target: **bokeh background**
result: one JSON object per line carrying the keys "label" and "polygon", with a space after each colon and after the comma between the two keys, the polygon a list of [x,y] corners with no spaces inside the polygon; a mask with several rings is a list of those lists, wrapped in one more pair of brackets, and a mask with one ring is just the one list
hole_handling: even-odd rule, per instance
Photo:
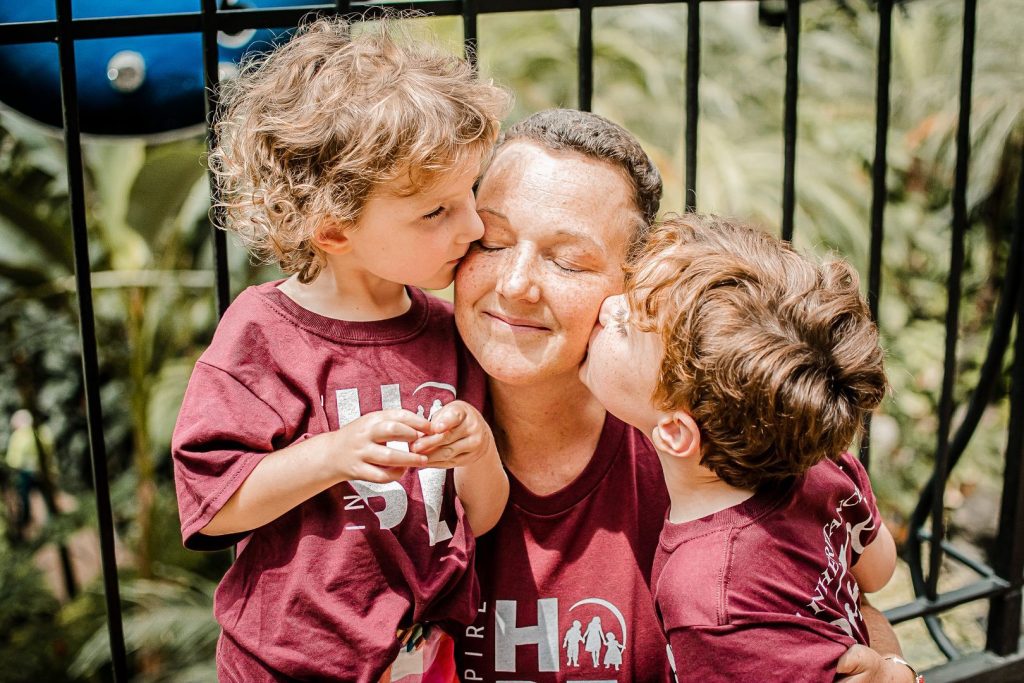
{"label": "bokeh background", "polygon": [[[187,553],[181,546],[169,453],[170,436],[189,372],[216,327],[208,189],[202,134],[182,134],[169,141],[90,137],[83,147],[105,433],[109,460],[126,637],[135,681],[214,681],[213,656],[218,629],[211,614],[214,587],[229,561],[226,554]],[[52,501],[33,493],[30,526],[18,530],[11,470],[1,463],[0,569],[0,681],[101,681],[110,673],[84,407],[64,152],[60,134],[0,107],[0,454],[10,442],[9,416],[21,408],[32,412],[47,459],[39,475],[52,485]],[[920,0],[897,5],[893,26],[892,105],[880,320],[892,391],[872,422],[872,478],[884,514],[899,543],[907,539],[906,521],[932,468],[941,381],[963,10],[955,0]],[[802,5],[795,244],[818,253],[838,252],[867,273],[874,136],[877,16],[863,0],[813,0]],[[750,219],[777,234],[782,216],[784,33],[759,17],[757,2],[703,3],[697,193],[697,209]],[[1024,0],[979,0],[972,111],[967,243],[955,395],[961,406],[976,384],[1004,274],[1024,133]],[[663,211],[682,211],[686,6],[666,5],[594,10],[594,110],[624,125],[640,137],[666,179]],[[516,93],[511,122],[541,108],[576,105],[576,11],[480,16],[480,70]],[[945,509],[952,539],[966,554],[985,559],[994,537],[1006,443],[1008,374],[1004,372],[966,453],[948,481]],[[955,643],[967,651],[984,649],[986,602],[957,608],[941,617]],[[897,627],[909,658],[924,669],[944,661],[918,621]],[[253,265],[240,247],[229,249],[232,295],[249,284],[280,277],[275,269]],[[462,31],[459,18],[415,19],[416,29],[461,49]],[[884,608],[913,599],[905,565],[874,602]],[[939,586],[949,588],[965,583],[964,569],[947,564]]]}

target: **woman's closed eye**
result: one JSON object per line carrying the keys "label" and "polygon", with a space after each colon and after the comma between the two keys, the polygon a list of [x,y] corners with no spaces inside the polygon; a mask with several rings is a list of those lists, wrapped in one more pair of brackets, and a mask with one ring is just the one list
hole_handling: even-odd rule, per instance
{"label": "woman's closed eye", "polygon": [[579,267],[572,263],[561,260],[556,259],[552,262],[561,270],[568,273],[579,273],[586,269],[584,269]]}
{"label": "woman's closed eye", "polygon": [[493,243],[487,243],[479,240],[475,242],[474,241],[473,246],[477,249],[484,252],[494,252],[499,251],[507,247],[501,244]]}

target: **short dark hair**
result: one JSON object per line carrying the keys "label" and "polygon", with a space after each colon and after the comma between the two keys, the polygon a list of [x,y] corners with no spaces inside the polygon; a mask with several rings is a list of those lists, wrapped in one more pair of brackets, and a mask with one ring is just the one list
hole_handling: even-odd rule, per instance
{"label": "short dark hair", "polygon": [[799,475],[823,459],[836,459],[850,444],[867,414],[879,405],[887,388],[878,331],[859,289],[858,275],[848,263],[837,259],[818,264],[795,251],[789,244],[747,225],[711,216],[691,215],[670,218],[654,227],[642,252],[626,272],[626,293],[637,327],[658,333],[666,347],[654,400],[664,410],[686,409],[699,425],[702,441],[702,463],[728,484],[750,490]]}
{"label": "short dark hair", "polygon": [[630,239],[631,247],[638,246],[645,238],[650,225],[654,222],[660,203],[663,188],[661,176],[656,166],[635,137],[621,126],[597,114],[573,109],[549,109],[538,112],[515,124],[503,132],[495,150],[514,140],[532,141],[548,149],[558,151],[573,151],[592,158],[606,162],[623,171],[632,188],[633,201],[641,219]]}

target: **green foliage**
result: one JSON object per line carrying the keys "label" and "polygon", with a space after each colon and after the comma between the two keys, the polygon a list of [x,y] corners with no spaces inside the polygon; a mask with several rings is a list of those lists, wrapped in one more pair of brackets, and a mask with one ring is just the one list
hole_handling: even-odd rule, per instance
{"label": "green foliage", "polygon": [[12,548],[0,539],[0,660],[6,664],[0,668],[0,683],[18,683],[26,681],[64,681],[69,657],[69,644],[60,629],[54,627],[54,618],[59,608],[58,602],[44,584],[43,578],[28,553]]}
{"label": "green foliage", "polygon": [[[121,581],[121,589],[125,615],[124,628],[126,647],[130,654],[140,655],[141,669],[136,679],[160,683],[168,683],[217,679],[213,661],[219,627],[213,618],[211,608],[216,582],[169,566],[157,565],[155,579],[130,579]],[[97,631],[80,650],[69,671],[75,677],[90,676],[110,661],[109,637],[105,628]]]}

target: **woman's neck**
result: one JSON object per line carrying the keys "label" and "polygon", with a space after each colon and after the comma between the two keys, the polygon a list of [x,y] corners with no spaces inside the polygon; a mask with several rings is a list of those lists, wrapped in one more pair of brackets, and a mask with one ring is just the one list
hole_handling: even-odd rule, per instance
{"label": "woman's neck", "polygon": [[603,428],[606,412],[573,372],[571,376],[553,378],[543,383],[525,386],[504,384],[491,378],[490,387],[497,444],[504,463],[522,484],[536,494],[545,495],[562,489],[580,474],[592,458]]}

